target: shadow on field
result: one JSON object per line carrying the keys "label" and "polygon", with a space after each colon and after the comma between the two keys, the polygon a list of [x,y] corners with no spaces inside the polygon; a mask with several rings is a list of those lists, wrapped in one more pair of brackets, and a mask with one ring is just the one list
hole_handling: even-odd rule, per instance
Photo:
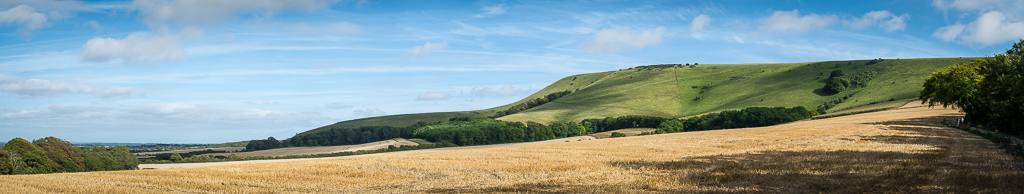
{"label": "shadow on field", "polygon": [[[902,130],[904,136],[880,136],[868,137],[863,140],[889,144],[917,144],[929,146],[933,149],[897,151],[770,151],[730,155],[687,157],[671,161],[647,161],[642,159],[606,162],[609,166],[617,168],[623,173],[641,176],[621,183],[600,185],[568,185],[550,181],[517,184],[485,188],[455,188],[426,190],[432,193],[485,193],[500,192],[529,193],[633,193],[638,192],[677,193],[712,192],[834,193],[1018,193],[1024,190],[1024,172],[1018,161],[988,157],[1003,153],[982,138],[964,138],[956,135],[956,129],[942,127],[936,122],[953,116],[933,117],[881,123],[870,123],[874,125],[888,125],[890,130]],[[613,179],[617,177],[608,177],[601,180]]]}

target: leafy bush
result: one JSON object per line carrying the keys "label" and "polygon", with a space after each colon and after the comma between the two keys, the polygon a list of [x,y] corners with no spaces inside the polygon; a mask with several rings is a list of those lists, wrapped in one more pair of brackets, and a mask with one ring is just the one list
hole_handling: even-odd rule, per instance
{"label": "leafy bush", "polygon": [[610,138],[622,137],[626,137],[627,135],[623,133],[616,132],[612,132],[610,136]]}
{"label": "leafy bush", "polygon": [[684,128],[685,128],[683,124],[680,120],[674,119],[668,119],[660,124],[655,132],[656,133],[667,133],[684,132]]}
{"label": "leafy bush", "polygon": [[837,77],[840,77],[844,75],[844,72],[841,70],[835,70],[831,72],[830,75],[829,79]]}
{"label": "leafy bush", "polygon": [[851,84],[849,80],[841,77],[832,77],[827,80],[824,89],[825,92],[832,93],[837,93],[841,92],[846,89],[846,88],[851,86]]}

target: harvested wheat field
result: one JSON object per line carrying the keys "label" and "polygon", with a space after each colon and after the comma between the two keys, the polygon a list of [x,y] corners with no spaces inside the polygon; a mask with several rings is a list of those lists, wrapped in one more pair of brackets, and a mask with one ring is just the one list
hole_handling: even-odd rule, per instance
{"label": "harvested wheat field", "polygon": [[295,147],[281,148],[248,152],[226,153],[218,153],[204,154],[207,155],[216,155],[227,156],[232,154],[243,157],[254,156],[268,156],[272,157],[279,156],[302,155],[324,154],[328,153],[345,152],[364,150],[370,150],[385,149],[389,146],[403,146],[420,145],[414,142],[402,139],[403,140],[390,139],[392,140],[387,140],[354,145],[326,146],[304,147]]}
{"label": "harvested wheat field", "polygon": [[929,193],[968,192],[1019,193],[1024,190],[1024,167],[990,142],[965,132],[937,125],[939,120],[960,115],[954,110],[916,107],[801,122],[767,127],[668,134],[495,148],[336,158],[328,159],[191,168],[127,171],[5,176],[0,181],[0,191],[16,193],[58,192],[146,193],[177,192],[302,192],[385,193],[408,192],[426,193],[495,192],[619,192],[642,193],[717,192],[825,192],[829,193],[900,192]]}

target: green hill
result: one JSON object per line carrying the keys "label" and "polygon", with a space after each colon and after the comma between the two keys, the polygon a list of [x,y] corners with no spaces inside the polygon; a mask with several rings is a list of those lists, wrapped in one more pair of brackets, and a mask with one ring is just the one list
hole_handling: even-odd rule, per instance
{"label": "green hill", "polygon": [[[474,111],[429,113],[383,116],[345,121],[304,132],[300,135],[324,130],[334,127],[385,126],[405,127],[420,122],[436,122],[459,116],[491,116],[500,111],[552,93],[569,90],[574,93],[545,104],[517,113],[497,118],[507,121],[550,123],[629,115],[641,115],[665,117],[683,117],[727,110],[736,110],[748,107],[803,106],[812,110],[829,102],[835,102],[825,111],[833,112],[896,99],[907,99],[916,97],[928,75],[941,67],[970,61],[976,58],[928,58],[924,59],[895,59],[762,64],[650,65],[605,72],[583,74],[566,77],[517,102],[494,108]],[[834,94],[827,93],[822,89],[833,70],[841,70],[846,78],[867,77],[864,86],[856,87]]]}

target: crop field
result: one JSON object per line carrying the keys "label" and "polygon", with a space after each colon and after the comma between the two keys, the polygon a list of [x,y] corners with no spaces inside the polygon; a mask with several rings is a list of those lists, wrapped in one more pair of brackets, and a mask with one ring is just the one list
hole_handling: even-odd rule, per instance
{"label": "crop field", "polygon": [[139,155],[153,154],[174,153],[185,153],[197,151],[212,150],[216,151],[235,152],[241,151],[245,149],[245,147],[222,147],[220,148],[215,148],[195,149],[173,150],[167,151],[145,152],[134,153],[134,154]]}
{"label": "crop field", "polygon": [[955,110],[914,106],[900,109],[792,123],[768,127],[677,133],[631,137],[459,150],[395,153],[365,156],[189,168],[6,176],[0,180],[0,190],[15,193],[63,192],[132,193],[203,193],[226,192],[262,193],[280,192],[351,193],[460,193],[499,192],[503,193],[546,192],[684,193],[695,192],[874,193],[883,192],[944,193],[1018,193],[1024,189],[1024,167],[989,141],[963,131],[938,125],[938,121],[962,115]]}
{"label": "crop field", "polygon": [[628,136],[634,136],[644,132],[647,132],[652,133],[658,129],[655,128],[627,128],[629,129],[624,129],[608,131],[597,133],[591,134],[588,136],[592,136],[599,139],[608,138],[612,135],[610,134],[614,132],[622,133]]}
{"label": "crop field", "polygon": [[298,147],[279,148],[266,150],[261,150],[249,152],[223,153],[216,153],[204,154],[207,155],[218,155],[225,156],[233,154],[241,157],[260,156],[275,157],[280,156],[303,155],[325,154],[329,153],[346,152],[350,152],[362,150],[372,150],[385,149],[392,145],[397,146],[408,146],[419,145],[418,143],[406,140],[401,140],[391,139],[393,140],[388,140],[352,145],[326,146]]}

